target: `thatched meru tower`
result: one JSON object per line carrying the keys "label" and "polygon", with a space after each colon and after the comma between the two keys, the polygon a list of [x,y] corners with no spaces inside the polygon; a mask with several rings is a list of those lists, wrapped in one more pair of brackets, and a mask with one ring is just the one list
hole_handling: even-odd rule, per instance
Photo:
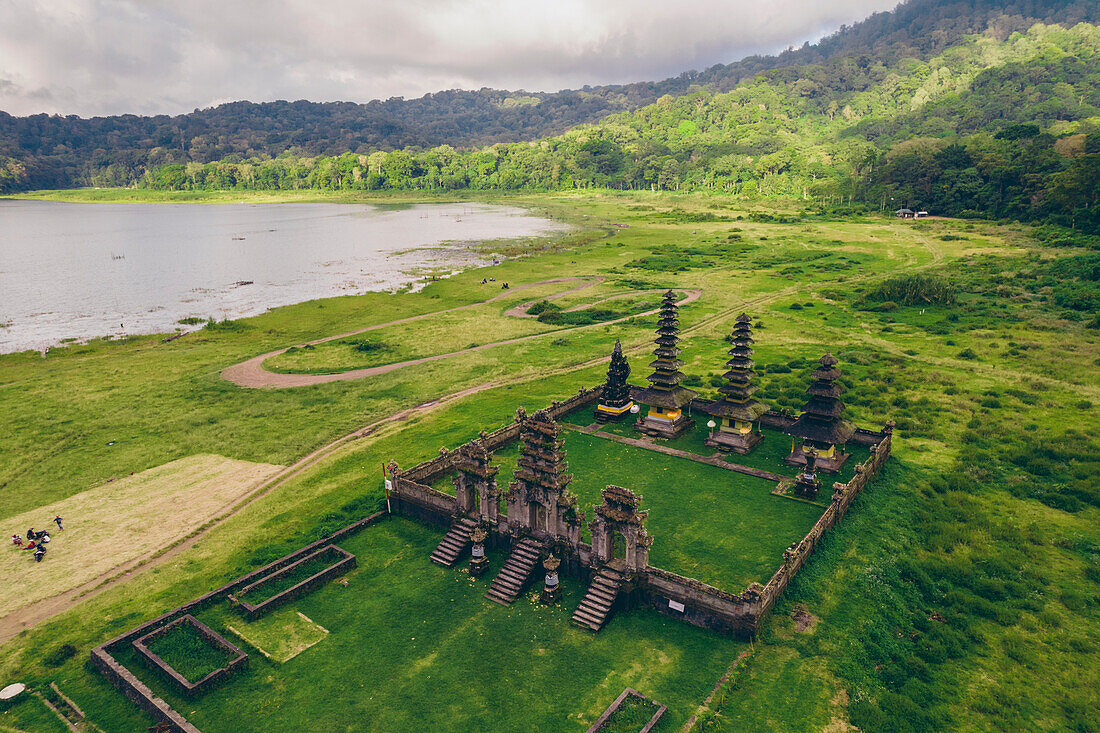
{"label": "thatched meru tower", "polygon": [[[784,461],[789,465],[802,466],[806,464],[806,454],[812,449],[817,453],[816,468],[830,473],[836,473],[850,455],[842,452],[843,445],[850,439],[854,432],[853,425],[841,417],[845,406],[839,398],[845,389],[838,382],[842,372],[837,366],[838,360],[827,352],[819,361],[819,365],[811,375],[812,382],[806,391],[809,397],[801,415],[785,432],[796,439],[792,446],[792,452]],[[796,441],[802,439],[801,445]]]}
{"label": "thatched meru tower", "polygon": [[762,438],[757,421],[767,409],[766,405],[752,397],[759,387],[754,383],[756,376],[753,359],[751,318],[743,312],[737,319],[731,336],[732,348],[727,352],[730,358],[726,363],[728,370],[723,376],[727,383],[718,389],[723,396],[704,410],[719,421],[718,429],[704,442],[724,452],[733,452],[743,455],[748,453]]}
{"label": "thatched meru tower", "polygon": [[679,385],[685,376],[680,370],[684,363],[680,358],[678,307],[675,294],[670,290],[664,296],[660,311],[654,355],[658,358],[649,364],[655,371],[646,378],[651,385],[636,395],[636,401],[648,406],[647,414],[638,420],[635,427],[638,431],[655,437],[676,438],[695,424],[683,411],[698,394]]}
{"label": "thatched meru tower", "polygon": [[622,351],[621,342],[617,339],[615,344],[607,374],[607,378],[594,414],[595,419],[599,422],[618,422],[631,413],[630,409],[634,404],[630,396],[631,388],[627,381],[630,374],[630,367]]}
{"label": "thatched meru tower", "polygon": [[560,427],[544,409],[524,421],[520,436],[521,446],[517,469],[507,495],[507,514],[509,529],[514,534],[528,534],[538,539],[563,538],[575,547],[580,540],[580,530],[585,514],[577,512],[577,498],[567,488],[573,477],[565,472],[568,468]]}

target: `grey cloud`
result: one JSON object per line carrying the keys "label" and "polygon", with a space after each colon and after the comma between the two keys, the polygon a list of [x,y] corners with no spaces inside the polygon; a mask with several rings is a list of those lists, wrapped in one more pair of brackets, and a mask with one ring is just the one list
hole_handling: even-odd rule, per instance
{"label": "grey cloud", "polygon": [[893,6],[897,0],[843,0],[839,2],[704,0],[681,4],[652,0],[557,0],[551,3],[508,0],[359,0],[236,2],[219,0],[67,0],[0,0],[0,80],[0,108],[15,115],[46,111],[67,114],[176,113],[230,99],[295,99],[364,101],[392,96],[412,97],[440,89],[494,87],[552,91],[564,88],[661,78],[813,40],[836,27]]}

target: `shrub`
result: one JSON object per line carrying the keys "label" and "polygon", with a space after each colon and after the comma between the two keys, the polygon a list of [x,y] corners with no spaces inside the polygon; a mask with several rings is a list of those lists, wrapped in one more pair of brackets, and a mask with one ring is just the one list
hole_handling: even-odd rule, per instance
{"label": "shrub", "polygon": [[971,348],[966,348],[956,354],[957,357],[963,359],[976,359],[977,355]]}
{"label": "shrub", "polygon": [[867,295],[868,299],[881,302],[891,301],[909,306],[916,305],[950,305],[956,302],[956,287],[944,278],[928,274],[910,274],[892,277],[885,280]]}
{"label": "shrub", "polygon": [[528,308],[526,309],[525,313],[529,315],[539,315],[550,310],[560,310],[560,307],[544,299],[533,304]]}
{"label": "shrub", "polygon": [[76,655],[77,651],[76,647],[68,642],[59,646],[47,653],[43,657],[43,663],[49,667],[59,667],[66,661]]}
{"label": "shrub", "polygon": [[220,321],[215,321],[211,316],[207,321],[203,328],[210,331],[235,332],[246,330],[248,327],[241,322],[228,319]]}
{"label": "shrub", "polygon": [[390,351],[391,347],[387,344],[380,342],[374,342],[364,339],[347,342],[353,347],[355,351],[362,353],[369,353]]}

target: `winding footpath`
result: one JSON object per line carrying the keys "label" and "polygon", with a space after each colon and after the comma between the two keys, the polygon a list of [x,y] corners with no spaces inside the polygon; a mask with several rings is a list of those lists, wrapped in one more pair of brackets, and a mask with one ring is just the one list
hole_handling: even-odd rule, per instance
{"label": "winding footpath", "polygon": [[[658,313],[658,308],[645,312],[608,321],[522,336],[466,348],[460,350],[377,366],[327,374],[301,374],[272,372],[263,367],[265,361],[292,348],[287,347],[260,355],[227,368],[220,373],[224,379],[246,388],[271,388],[278,389],[311,386],[330,382],[355,380],[379,375],[402,368],[547,336],[557,335],[595,326],[603,326]],[[549,279],[512,288],[488,300],[390,321],[304,343],[296,346],[315,345],[387,327],[490,303],[510,296],[519,291],[545,285],[581,281],[580,285],[559,292],[541,299],[554,300],[599,284],[606,279],[601,276]],[[533,301],[520,304],[508,310],[505,315],[517,317],[534,317],[525,313]],[[679,302],[681,306],[697,300],[702,292],[696,289],[675,289],[686,294]],[[577,311],[634,293],[623,293],[592,303],[569,308],[566,312]]]}

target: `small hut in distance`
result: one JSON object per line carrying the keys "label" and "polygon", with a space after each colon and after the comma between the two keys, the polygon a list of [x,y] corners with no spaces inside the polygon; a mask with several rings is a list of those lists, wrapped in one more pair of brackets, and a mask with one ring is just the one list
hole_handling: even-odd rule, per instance
{"label": "small hut in distance", "polygon": [[724,452],[733,452],[743,455],[748,454],[763,437],[756,422],[768,407],[752,397],[758,388],[753,382],[755,378],[752,343],[751,318],[743,312],[737,319],[731,338],[733,346],[727,353],[731,358],[725,363],[729,370],[723,376],[728,382],[718,389],[723,396],[704,410],[720,421],[717,430],[706,439],[705,444]]}
{"label": "small hut in distance", "polygon": [[792,452],[783,462],[793,466],[805,466],[807,452],[816,451],[816,467],[829,473],[836,473],[850,456],[841,449],[854,433],[854,426],[841,417],[844,407],[839,397],[845,389],[837,381],[841,375],[837,359],[827,352],[819,361],[819,365],[812,374],[812,381],[806,392],[810,396],[800,417],[784,431],[795,439],[802,438],[801,445],[796,441],[792,445]]}

